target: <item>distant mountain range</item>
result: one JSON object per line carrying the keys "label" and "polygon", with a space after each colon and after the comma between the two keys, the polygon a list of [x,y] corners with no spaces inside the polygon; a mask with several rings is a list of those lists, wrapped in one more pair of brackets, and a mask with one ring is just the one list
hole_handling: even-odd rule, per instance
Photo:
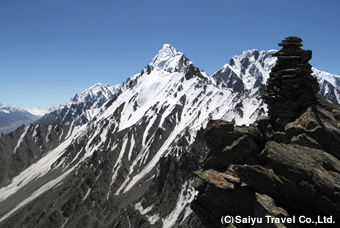
{"label": "distant mountain range", "polygon": [[[72,122],[76,122],[81,123],[91,118],[91,115],[95,115],[89,111],[99,107],[108,100],[112,98],[119,90],[119,86],[110,86],[106,84],[97,83],[84,91],[79,95],[76,94],[75,97],[64,104],[51,108],[47,111],[41,109],[35,108],[30,109],[26,108],[22,108],[12,105],[4,106],[0,104],[0,133],[8,133],[15,130],[20,126],[30,124],[35,122],[39,119],[39,123],[60,124],[69,124]],[[75,114],[80,116],[76,119],[73,118]]]}
{"label": "distant mountain range", "polygon": [[0,134],[3,133],[8,133],[14,130],[20,126],[23,125],[32,123],[41,117],[42,116],[35,115],[30,112],[26,110],[13,105],[3,106],[0,102]]}
{"label": "distant mountain range", "polygon": [[[121,85],[113,86],[97,84],[86,90],[55,110],[45,115],[34,124],[20,127],[16,131],[0,137],[0,226],[53,227],[201,227],[201,223],[192,212],[189,205],[197,193],[192,186],[192,172],[198,169],[198,160],[205,153],[206,146],[201,134],[210,119],[220,119],[232,121],[238,125],[250,125],[259,116],[266,114],[266,106],[262,100],[261,95],[270,71],[277,59],[271,56],[274,50],[264,51],[250,50],[234,57],[219,70],[210,76],[198,68],[183,54],[170,45],[166,43],[158,53],[141,72],[129,78]],[[314,69],[314,73],[320,83],[321,94],[336,103],[340,103],[340,77]]]}
{"label": "distant mountain range", "polygon": [[74,124],[78,125],[83,124],[87,122],[91,119],[97,114],[96,110],[101,107],[104,103],[113,98],[117,96],[120,92],[120,85],[110,86],[106,84],[97,83],[84,91],[79,95],[76,94],[74,97],[64,104],[56,108],[47,115],[43,116],[39,121],[39,123],[46,124],[63,124],[67,125]]}

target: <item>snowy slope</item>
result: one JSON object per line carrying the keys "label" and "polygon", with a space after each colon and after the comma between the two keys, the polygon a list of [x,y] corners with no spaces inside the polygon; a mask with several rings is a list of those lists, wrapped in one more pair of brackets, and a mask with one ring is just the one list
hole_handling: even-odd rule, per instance
{"label": "snowy slope", "polygon": [[[259,115],[265,114],[265,106],[261,99],[261,90],[276,59],[270,56],[274,51],[264,51],[250,50],[232,58],[229,63],[211,76],[196,68],[188,58],[169,44],[165,44],[159,52],[140,73],[131,77],[121,86],[111,87],[107,85],[97,84],[63,105],[38,124],[24,128],[10,136],[0,138],[0,157],[3,152],[15,162],[34,146],[23,142],[40,141],[41,146],[35,149],[34,155],[39,157],[13,176],[9,175],[0,190],[0,224],[12,226],[23,220],[27,227],[38,226],[42,227],[51,226],[70,227],[86,225],[110,227],[127,227],[131,226],[148,227],[152,225],[159,227],[193,226],[195,220],[188,205],[195,195],[191,180],[191,172],[198,169],[198,160],[205,148],[202,138],[202,130],[210,119],[223,119],[233,121],[239,125],[252,123]],[[63,123],[67,125],[56,128],[52,123]],[[333,80],[331,76],[322,78],[326,82]],[[324,77],[322,71],[318,77]],[[37,129],[44,133],[39,135]]]}
{"label": "snowy slope", "polygon": [[340,104],[340,76],[339,76],[322,71],[312,68],[313,72],[313,73],[317,78],[319,82],[320,88],[320,93],[326,97],[330,100],[339,104]]}

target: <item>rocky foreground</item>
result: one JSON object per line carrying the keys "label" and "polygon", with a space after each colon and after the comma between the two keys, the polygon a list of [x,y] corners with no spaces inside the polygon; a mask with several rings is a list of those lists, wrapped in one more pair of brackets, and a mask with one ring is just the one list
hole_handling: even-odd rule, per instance
{"label": "rocky foreground", "polygon": [[260,117],[251,127],[235,127],[233,123],[218,120],[209,122],[204,133],[205,140],[209,149],[202,162],[203,170],[195,172],[196,177],[195,186],[199,193],[196,199],[192,202],[191,207],[207,227],[219,227],[223,226],[238,227],[313,227],[322,225],[339,227],[340,223],[340,109],[318,94],[319,86],[312,74],[311,65],[307,62],[311,59],[312,51],[301,49],[302,39],[291,35],[278,44],[284,48],[272,55],[278,57],[277,63],[270,74],[263,97],[268,106],[268,117]]}
{"label": "rocky foreground", "polygon": [[[322,225],[340,227],[340,109],[326,105],[316,105],[309,108],[293,122],[286,124],[283,131],[274,131],[269,117],[260,117],[251,127],[236,127],[233,123],[219,120],[210,121],[207,126],[204,135],[207,144],[210,148],[202,162],[203,170],[195,172],[196,177],[195,186],[199,193],[190,206],[207,227],[222,227],[221,217],[229,215],[240,218],[264,218],[260,223],[254,223],[255,227],[292,227],[311,226],[315,227],[315,223],[307,224],[298,219],[311,218],[313,222],[326,222]],[[237,223],[235,219],[233,224],[228,226],[245,227],[251,226],[250,221],[244,220]],[[267,223],[267,217],[286,218],[286,223],[282,224],[283,219]],[[287,218],[295,218],[295,221],[291,221]]]}

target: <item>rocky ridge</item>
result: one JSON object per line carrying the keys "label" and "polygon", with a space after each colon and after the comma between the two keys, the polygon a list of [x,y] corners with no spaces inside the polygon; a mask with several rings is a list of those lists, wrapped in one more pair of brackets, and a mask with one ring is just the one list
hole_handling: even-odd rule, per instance
{"label": "rocky ridge", "polygon": [[[201,162],[202,170],[194,172],[196,177],[194,185],[199,193],[190,205],[192,209],[207,227],[251,227],[250,223],[233,220],[230,224],[221,224],[221,217],[228,215],[234,217],[239,216],[243,218],[259,218],[258,222],[252,225],[256,227],[315,227],[316,223],[306,224],[299,223],[298,218],[305,216],[320,224],[328,221],[327,227],[337,226],[340,222],[340,134],[340,110],[337,105],[333,105],[320,98],[318,102],[312,102],[307,106],[292,120],[279,128],[274,127],[277,123],[276,116],[260,117],[250,127],[236,126],[231,122],[220,120],[212,120],[207,124],[204,134],[205,141],[209,148]],[[288,219],[268,223],[266,217]],[[295,222],[289,222],[289,218],[297,218]]]}
{"label": "rocky ridge", "polygon": [[[286,125],[284,131],[274,131],[268,117],[261,117],[250,127],[235,126],[230,122],[218,120],[210,121],[205,130],[204,137],[209,148],[210,148],[202,164],[204,170],[195,172],[196,177],[195,186],[199,193],[190,206],[208,227],[221,227],[221,217],[226,215],[248,217],[263,217],[268,216],[279,217],[306,216],[315,219],[319,216],[333,216],[333,220],[340,224],[340,160],[339,148],[340,144],[340,113],[339,109],[324,108],[322,105],[308,108],[303,114],[294,121]],[[233,224],[237,227],[248,227],[243,224]],[[292,228],[295,224],[281,224]],[[280,227],[278,223],[267,227]],[[257,227],[263,227],[260,223]]]}

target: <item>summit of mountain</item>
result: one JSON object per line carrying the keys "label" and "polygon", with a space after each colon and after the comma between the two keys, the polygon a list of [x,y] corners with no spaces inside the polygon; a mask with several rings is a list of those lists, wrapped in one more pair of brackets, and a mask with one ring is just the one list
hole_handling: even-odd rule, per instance
{"label": "summit of mountain", "polygon": [[152,68],[158,68],[164,70],[168,72],[183,72],[193,63],[181,52],[180,52],[169,44],[164,44],[162,48],[163,49],[160,49],[157,55],[152,59],[148,65]]}

